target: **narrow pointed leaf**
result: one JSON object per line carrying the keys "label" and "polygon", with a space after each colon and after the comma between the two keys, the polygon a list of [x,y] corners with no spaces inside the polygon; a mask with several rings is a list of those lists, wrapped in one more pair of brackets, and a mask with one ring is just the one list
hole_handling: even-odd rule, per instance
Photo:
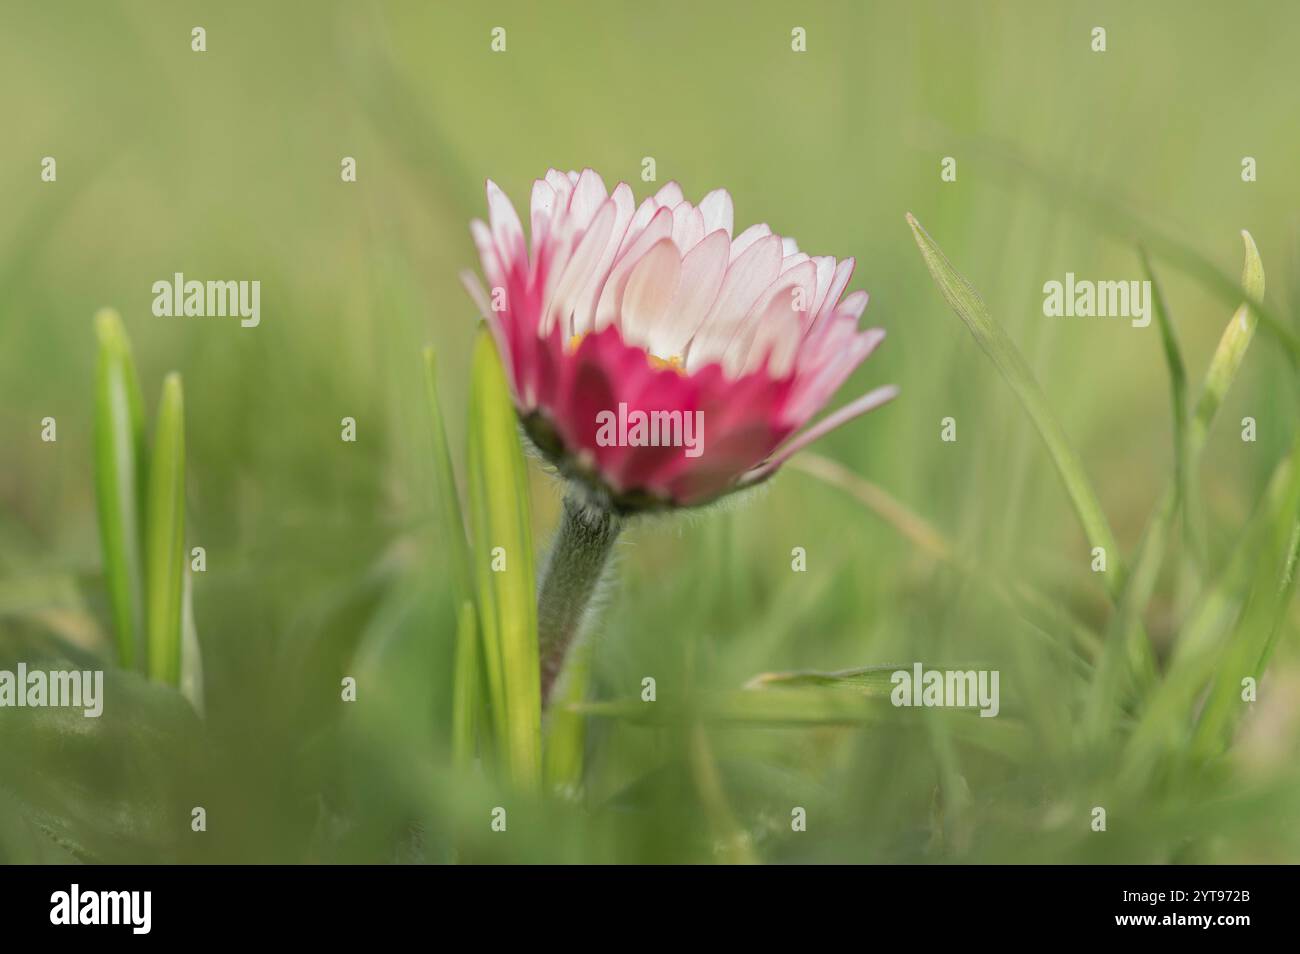
{"label": "narrow pointed leaf", "polygon": [[483,439],[478,434],[483,425],[478,395],[477,344],[469,406],[469,426],[467,456],[467,492],[470,510],[471,543],[481,555],[472,565],[472,576],[478,609],[477,618],[482,664],[487,692],[486,699],[494,752],[503,759],[508,748],[506,733],[508,720],[497,604],[492,579],[486,575],[490,570],[491,544],[486,551],[481,549],[482,543],[490,539],[487,494],[484,488],[487,466],[483,459]]}
{"label": "narrow pointed leaf", "polygon": [[178,374],[172,372],[164,380],[155,428],[153,452],[149,473],[146,525],[146,591],[148,647],[148,673],[152,679],[173,686],[179,685],[180,673],[183,575],[185,570],[184,537],[184,425],[182,384]]}
{"label": "narrow pointed leaf", "polygon": [[888,699],[822,687],[794,687],[775,691],[748,689],[702,692],[685,701],[662,695],[652,704],[637,697],[581,703],[570,707],[593,718],[613,718],[641,725],[664,726],[695,722],[775,727],[864,726],[889,731],[923,726],[926,719],[947,719],[956,739],[997,753],[1024,755],[1031,740],[1024,724],[1002,713],[996,718],[982,718],[972,709],[894,707]]}
{"label": "narrow pointed leaf", "polygon": [[[1206,443],[1212,421],[1237,375],[1258,325],[1258,310],[1251,304],[1262,302],[1265,291],[1265,276],[1258,250],[1250,233],[1244,230],[1241,234],[1245,247],[1242,284],[1245,300],[1239,305],[1224,331],[1212,359],[1190,424],[1189,453],[1193,459],[1200,454]],[[1187,523],[1194,553],[1203,552],[1204,532],[1198,520],[1193,518]],[[1196,499],[1196,470],[1192,468],[1188,471],[1189,501]],[[1189,517],[1196,513],[1194,508],[1188,507]]]}
{"label": "narrow pointed leaf", "polygon": [[[990,151],[976,141],[964,144],[973,151],[983,152],[990,161],[989,167],[1013,176],[1017,189],[1028,183],[1034,185],[1050,203],[1068,206],[1100,229],[1122,240],[1128,240],[1135,234],[1143,236],[1145,243],[1155,255],[1201,283],[1224,302],[1235,305],[1241,289],[1236,279],[1219,268],[1210,258],[1178,236],[1148,221],[1132,210],[1140,205],[1111,185],[1100,183],[1089,184],[1075,179],[1064,189],[1057,174],[1018,155],[1010,154],[1003,150]],[[1253,310],[1258,321],[1283,348],[1293,367],[1300,368],[1300,336],[1282,320],[1281,315],[1265,305],[1261,298],[1255,300]]]}
{"label": "narrow pointed leaf", "polygon": [[466,523],[462,510],[439,397],[436,359],[432,347],[424,350],[426,394],[430,410],[432,447],[437,503],[440,521],[440,541],[444,542],[453,575],[453,591],[458,605],[457,634],[453,667],[452,711],[452,746],[454,764],[463,767],[469,765],[475,757],[480,708],[484,705],[477,614],[474,609],[475,585],[471,569],[471,558],[466,533]]}
{"label": "narrow pointed leaf", "polygon": [[[1153,595],[1179,505],[1186,515],[1185,525],[1191,551],[1198,552],[1202,538],[1191,502],[1194,495],[1196,463],[1204,447],[1211,424],[1240,366],[1255,330],[1253,302],[1263,300],[1264,274],[1258,251],[1250,234],[1244,231],[1245,259],[1242,282],[1245,299],[1226,326],[1208,370],[1194,417],[1179,421],[1183,372],[1171,328],[1165,332],[1168,323],[1161,297],[1155,290],[1155,311],[1165,337],[1175,404],[1175,434],[1176,462],[1174,479],[1159,500],[1133,562],[1133,570],[1107,634],[1108,651],[1103,654],[1091,692],[1085,722],[1095,741],[1103,738],[1113,722],[1117,702],[1124,687],[1123,657],[1145,686],[1152,680],[1150,645],[1141,631],[1140,617]],[[1170,696],[1162,690],[1155,696],[1166,709],[1177,696]]]}
{"label": "narrow pointed leaf", "polygon": [[1237,309],[1221,337],[1206,377],[1202,394],[1197,404],[1195,418],[1196,437],[1202,441],[1218,408],[1236,376],[1258,324],[1258,310],[1255,304],[1263,301],[1266,288],[1264,271],[1258,249],[1250,233],[1244,229],[1241,234],[1245,248],[1245,256],[1242,274],[1242,289],[1246,299]]}
{"label": "narrow pointed leaf", "polygon": [[548,713],[545,727],[544,772],[548,789],[565,795],[574,792],[582,782],[586,737],[586,717],[578,711],[566,707],[584,702],[590,680],[592,640],[583,638],[572,650],[563,670],[555,697],[556,706]]}
{"label": "narrow pointed leaf", "polygon": [[1254,671],[1257,680],[1262,677],[1269,664],[1283,630],[1300,574],[1300,515],[1292,526],[1273,612],[1266,639],[1255,664]]}
{"label": "narrow pointed leaf", "polygon": [[143,502],[147,463],[145,435],[139,387],[129,342],[116,312],[106,309],[95,316],[98,345],[95,416],[95,473],[99,522],[105,574],[120,665],[143,672],[146,658],[144,609]]}
{"label": "narrow pointed leaf", "polygon": [[868,697],[879,698],[888,697],[893,688],[891,675],[902,667],[894,665],[870,667],[830,672],[810,671],[812,670],[762,673],[752,678],[746,685],[745,689],[787,689],[816,688],[837,689]]}
{"label": "narrow pointed leaf", "polygon": [[1152,307],[1160,334],[1169,377],[1173,422],[1173,443],[1175,466],[1175,493],[1181,507],[1186,500],[1187,472],[1190,439],[1186,371],[1175,329],[1170,318],[1162,290],[1152,268],[1145,248],[1140,245],[1138,250],[1143,272],[1151,287]]}
{"label": "narrow pointed leaf", "polygon": [[458,617],[452,696],[452,757],[455,765],[464,769],[472,763],[475,755],[478,714],[482,702],[480,694],[481,681],[479,661],[478,630],[473,601],[465,600],[461,605]]}
{"label": "narrow pointed leaf", "polygon": [[1296,443],[1290,462],[1290,489],[1268,526],[1264,545],[1259,548],[1249,594],[1236,626],[1215,670],[1215,680],[1201,712],[1192,743],[1193,752],[1201,758],[1212,758],[1220,754],[1231,739],[1235,727],[1248,704],[1242,698],[1243,680],[1250,676],[1258,683],[1270,659],[1286,619],[1296,588],[1296,567],[1300,557],[1300,486],[1295,477],[1300,474],[1300,442]]}
{"label": "narrow pointed leaf", "polygon": [[471,598],[474,586],[470,570],[470,559],[466,534],[466,522],[463,516],[453,468],[441,405],[438,395],[436,360],[432,347],[424,350],[426,392],[430,410],[433,459],[435,474],[438,512],[441,522],[441,536],[447,547],[458,601]]}
{"label": "narrow pointed leaf", "polygon": [[920,550],[933,558],[944,562],[986,586],[993,595],[1028,623],[1057,651],[1066,649],[1058,635],[1068,634],[1078,655],[1071,651],[1072,665],[1087,670],[1086,662],[1098,654],[1102,642],[1098,635],[1061,609],[1056,602],[1024,583],[1009,583],[995,575],[979,562],[964,555],[935,527],[884,490],[833,460],[811,452],[805,452],[792,459],[789,465],[851,495]]}
{"label": "narrow pointed leaf", "polygon": [[1106,574],[1107,586],[1114,599],[1123,591],[1125,572],[1116,540],[1079,457],[1049,407],[1045,396],[1024,359],[1002,327],[992,319],[985,305],[971,284],[955,270],[938,246],[915,218],[909,214],[907,219],[926,264],[946,301],[963,322],[1018,398],[1045,443],[1091,545],[1105,549],[1110,570]]}
{"label": "narrow pointed leaf", "polygon": [[470,404],[469,483],[474,544],[474,567],[484,651],[496,739],[509,776],[521,789],[536,790],[541,780],[541,707],[535,583],[527,477],[516,420],[503,367],[491,337],[485,330],[480,332],[474,348]]}
{"label": "narrow pointed leaf", "polygon": [[1284,554],[1267,552],[1259,559],[1250,596],[1217,669],[1213,687],[1201,713],[1192,743],[1193,751],[1202,758],[1212,758],[1220,754],[1230,741],[1233,729],[1248,704],[1242,697],[1244,679],[1250,677],[1258,681],[1262,673],[1260,663],[1265,658],[1264,651],[1273,641],[1294,593],[1297,548],[1300,544],[1300,524],[1296,524]]}
{"label": "narrow pointed leaf", "polygon": [[1257,568],[1258,558],[1271,532],[1300,501],[1300,441],[1296,442],[1290,454],[1277,465],[1254,515],[1247,524],[1218,578],[1207,585],[1187,616],[1161,681],[1147,701],[1126,746],[1124,780],[1138,786],[1150,775],[1161,753],[1181,749],[1190,737],[1196,713],[1215,674],[1221,671],[1227,647],[1241,617],[1242,591],[1248,590]]}

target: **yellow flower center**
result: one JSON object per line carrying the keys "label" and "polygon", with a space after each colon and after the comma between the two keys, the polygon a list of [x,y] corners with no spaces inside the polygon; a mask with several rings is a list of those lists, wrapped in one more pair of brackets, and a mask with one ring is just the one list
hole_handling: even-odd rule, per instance
{"label": "yellow flower center", "polygon": [[[664,359],[647,351],[647,360],[651,367],[657,370],[670,369],[682,375],[686,375],[683,359],[680,355],[674,355]],[[586,334],[580,333],[572,336],[567,343],[567,348],[570,353],[576,352]]]}
{"label": "yellow flower center", "polygon": [[657,370],[668,369],[674,370],[679,374],[684,375],[685,371],[681,356],[676,355],[666,358],[661,358],[655,355],[647,353],[647,358],[650,365]]}

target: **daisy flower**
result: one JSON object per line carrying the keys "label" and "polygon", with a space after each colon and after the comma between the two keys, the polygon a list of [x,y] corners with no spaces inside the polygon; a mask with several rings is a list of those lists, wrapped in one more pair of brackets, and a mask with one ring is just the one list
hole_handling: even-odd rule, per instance
{"label": "daisy flower", "polygon": [[[869,295],[860,290],[845,295],[855,260],[809,255],[762,223],[734,235],[732,197],[716,189],[694,206],[673,181],[637,206],[626,182],[609,192],[599,174],[589,169],[581,173],[551,171],[533,184],[528,241],[512,203],[492,181],[487,181],[488,222],[471,223],[488,288],[466,275],[467,286],[491,329],[508,372],[518,413],[530,438],[563,475],[583,482],[596,502],[618,513],[702,504],[768,477],[786,458],[830,430],[886,402],[897,393],[894,387],[877,388],[810,427],[806,426],[884,337],[883,329],[857,329]],[[650,439],[671,430],[679,436],[695,421],[703,423],[694,448]],[[618,440],[610,441],[610,419],[619,421]]]}
{"label": "daisy flower", "polygon": [[732,196],[715,189],[693,205],[674,181],[637,205],[626,182],[608,191],[600,175],[589,169],[580,173],[551,170],[533,184],[528,237],[512,203],[492,181],[487,182],[488,221],[471,223],[487,286],[468,273],[464,281],[497,342],[520,420],[533,443],[576,489],[565,498],[564,517],[542,577],[538,614],[543,699],[549,696],[625,515],[700,505],[763,481],[798,449],[896,396],[894,386],[877,388],[811,424],[813,418],[885,336],[881,329],[858,330],[869,297],[865,291],[846,293],[855,260],[807,254],[762,223],[735,234]]}

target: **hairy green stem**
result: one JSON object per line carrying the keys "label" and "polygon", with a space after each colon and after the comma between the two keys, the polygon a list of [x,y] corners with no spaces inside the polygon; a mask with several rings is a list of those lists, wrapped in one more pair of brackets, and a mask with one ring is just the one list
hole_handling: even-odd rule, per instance
{"label": "hairy green stem", "polygon": [[595,591],[621,527],[620,518],[606,509],[588,504],[571,493],[565,496],[561,522],[544,570],[538,600],[538,628],[542,706],[546,707],[569,650],[580,630],[587,607]]}

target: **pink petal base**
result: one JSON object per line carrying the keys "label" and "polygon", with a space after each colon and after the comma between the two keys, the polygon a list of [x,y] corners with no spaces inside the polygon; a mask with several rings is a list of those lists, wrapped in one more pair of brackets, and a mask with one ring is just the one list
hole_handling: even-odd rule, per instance
{"label": "pink petal base", "polygon": [[[579,472],[607,489],[614,498],[650,498],[677,505],[699,504],[729,489],[737,476],[765,458],[793,429],[779,423],[779,410],[791,391],[791,379],[774,380],[763,370],[732,382],[725,379],[720,365],[710,365],[689,376],[672,369],[652,367],[645,350],[625,344],[613,326],[585,337],[570,351],[557,328],[533,350],[536,366],[512,368],[519,393],[531,393],[535,400],[520,410],[531,434],[556,465],[569,473]],[[698,457],[688,456],[683,446],[602,446],[597,439],[600,412],[617,412],[621,403],[628,411],[702,413],[702,450]],[[561,447],[547,448],[546,429],[556,437]]]}
{"label": "pink petal base", "polygon": [[[699,505],[756,480],[755,471],[767,466],[771,453],[792,435],[800,422],[787,420],[785,411],[793,392],[795,375],[774,379],[764,367],[736,380],[727,379],[720,364],[709,364],[689,376],[674,369],[653,367],[643,349],[625,344],[614,326],[584,337],[574,350],[565,345],[558,327],[535,348],[513,353],[536,358],[534,363],[523,361],[511,368],[517,393],[533,395],[530,407],[520,407],[525,427],[546,456],[568,476],[578,477],[607,495],[620,509]],[[703,412],[702,453],[689,457],[682,446],[602,446],[597,439],[600,412],[616,412],[621,403],[631,411]],[[838,425],[893,397],[893,388],[873,392],[869,406],[859,400],[794,440],[780,460]]]}

